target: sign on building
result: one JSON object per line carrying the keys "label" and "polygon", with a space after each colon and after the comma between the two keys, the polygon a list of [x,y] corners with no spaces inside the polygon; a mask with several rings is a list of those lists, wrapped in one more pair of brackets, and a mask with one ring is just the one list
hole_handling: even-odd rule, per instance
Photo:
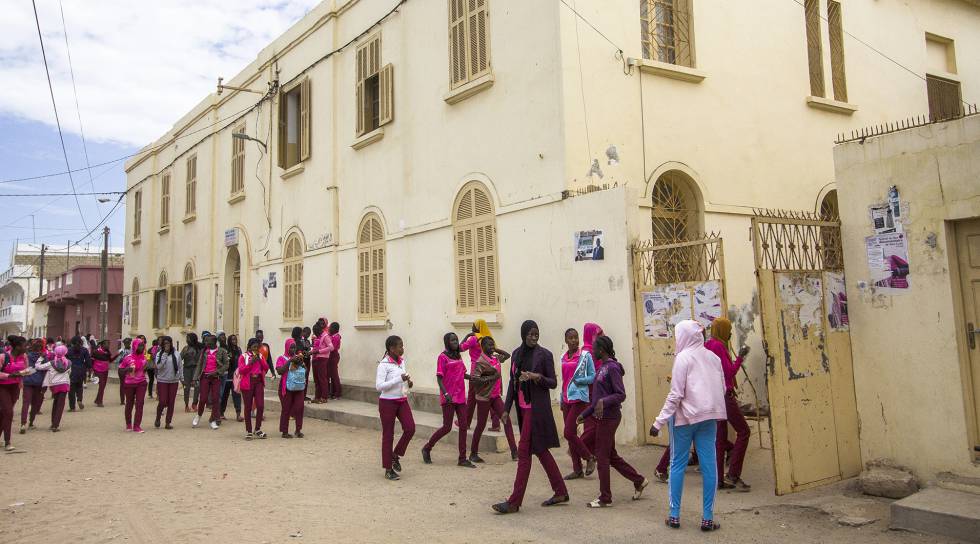
{"label": "sign on building", "polygon": [[238,232],[237,228],[232,228],[226,230],[224,234],[224,243],[225,247],[230,247],[238,245]]}

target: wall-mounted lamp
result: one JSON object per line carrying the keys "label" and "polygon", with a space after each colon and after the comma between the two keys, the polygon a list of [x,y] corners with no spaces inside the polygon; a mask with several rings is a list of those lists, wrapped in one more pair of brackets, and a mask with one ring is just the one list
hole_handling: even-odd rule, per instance
{"label": "wall-mounted lamp", "polygon": [[264,142],[260,140],[243,133],[232,133],[233,138],[246,140],[255,142],[261,145],[264,150],[268,152],[267,146]]}

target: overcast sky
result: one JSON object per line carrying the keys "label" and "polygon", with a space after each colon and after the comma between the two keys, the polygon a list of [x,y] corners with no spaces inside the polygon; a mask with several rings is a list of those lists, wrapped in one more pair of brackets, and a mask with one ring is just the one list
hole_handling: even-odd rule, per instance
{"label": "overcast sky", "polygon": [[[72,170],[87,165],[79,126],[83,127],[90,165],[123,157],[156,139],[215,88],[217,77],[231,78],[255,58],[259,51],[316,5],[319,0],[36,0],[48,64]],[[0,272],[8,267],[10,250],[16,240],[63,244],[81,237],[92,227],[112,208],[112,203],[99,204],[93,196],[79,197],[81,216],[72,197],[3,197],[11,194],[72,192],[68,176],[13,182],[8,180],[66,171],[51,102],[32,7],[30,0],[4,1],[0,22],[0,112]],[[105,167],[72,175],[78,192],[123,190],[126,182],[121,162]],[[107,223],[113,231],[111,246],[123,246],[124,210],[121,205]],[[77,96],[73,92],[65,35],[66,27]]]}

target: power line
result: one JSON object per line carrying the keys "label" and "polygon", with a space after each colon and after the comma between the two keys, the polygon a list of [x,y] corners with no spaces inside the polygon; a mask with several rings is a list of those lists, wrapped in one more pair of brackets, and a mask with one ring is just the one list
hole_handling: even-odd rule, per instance
{"label": "power line", "polygon": [[[46,75],[60,141],[67,169],[71,169],[60,121],[55,98],[45,51],[42,32],[40,27],[38,14],[36,4],[36,0],[32,0],[33,9],[35,18]],[[74,197],[79,216],[83,224],[87,229],[87,224],[76,193]],[[69,171],[69,178],[72,190],[72,194],[76,192],[75,183]]]}
{"label": "power line", "polygon": [[64,193],[36,193],[0,194],[0,198],[7,197],[30,197],[53,196],[69,196],[76,195],[83,196],[106,195],[119,195],[126,194],[126,191],[99,191],[95,192],[86,192]]}

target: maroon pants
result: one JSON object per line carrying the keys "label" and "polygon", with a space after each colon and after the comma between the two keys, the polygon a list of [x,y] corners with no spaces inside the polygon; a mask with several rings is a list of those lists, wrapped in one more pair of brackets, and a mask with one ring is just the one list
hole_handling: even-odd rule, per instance
{"label": "maroon pants", "polygon": [[162,415],[164,409],[166,409],[166,425],[170,425],[172,421],[176,405],[176,400],[179,383],[164,383],[157,381],[158,402],[156,410],[156,420],[159,421]]}
{"label": "maroon pants", "polygon": [[[379,399],[379,411],[382,427],[382,464],[385,469],[391,469],[393,457],[401,457],[405,455],[408,446],[415,432],[415,424],[409,403],[405,400]],[[402,429],[402,435],[394,449],[394,426],[396,418],[400,422]]]}
{"label": "maroon pants", "polygon": [[596,430],[596,422],[595,418],[587,417],[584,422],[582,434],[580,438],[585,447],[591,452],[595,450]]}
{"label": "maroon pants", "polygon": [[452,430],[454,414],[456,416],[459,427],[458,436],[458,448],[459,460],[466,459],[467,434],[468,426],[466,423],[467,417],[466,404],[447,403],[442,406],[443,424],[431,437],[423,448],[430,451],[434,445]]}
{"label": "maroon pants", "polygon": [[[529,478],[531,467],[532,443],[532,409],[523,410],[523,423],[521,427],[521,436],[518,451],[517,473],[512,494],[507,501],[511,506],[521,507]],[[567,496],[568,492],[558,466],[549,450],[546,449],[536,454],[547,475],[554,494],[558,496]]]}
{"label": "maroon pants", "polygon": [[618,455],[615,445],[615,434],[622,418],[596,420],[596,441],[595,454],[597,461],[597,469],[600,486],[600,492],[599,501],[605,503],[612,503],[610,484],[610,467],[614,468],[625,478],[633,482],[635,486],[639,486],[644,481],[644,477],[637,472],[631,465]]}
{"label": "maroon pants", "polygon": [[328,383],[326,391],[328,397],[335,398],[340,398],[342,395],[342,390],[339,372],[339,356],[333,356],[328,360],[327,367],[327,373]]}
{"label": "maroon pants", "polygon": [[21,414],[21,425],[33,424],[36,416],[42,406],[46,388],[42,386],[23,385],[23,396]]}
{"label": "maroon pants", "polygon": [[200,390],[198,408],[198,416],[202,416],[207,405],[211,405],[211,413],[209,422],[220,421],[220,400],[223,381],[221,377],[208,377],[202,376],[200,379]]}
{"label": "maroon pants", "polygon": [[[470,387],[468,390],[467,405],[466,403],[467,411],[467,428],[472,427],[473,417],[477,412],[476,405],[477,407],[477,402],[475,394],[476,392],[476,388]],[[500,427],[500,414],[494,411],[491,411],[491,421],[492,423],[491,428],[496,429]]]}
{"label": "maroon pants", "polygon": [[294,418],[296,432],[300,432],[303,424],[303,417],[305,408],[304,403],[304,391],[287,391],[280,395],[281,403],[280,428],[280,432],[284,433],[288,432],[290,416]]}
{"label": "maroon pants", "polygon": [[93,372],[99,378],[97,397],[96,395],[95,404],[98,405],[103,405],[104,392],[106,388],[108,381],[108,371],[103,372]]}
{"label": "maroon pants", "polygon": [[[730,479],[735,480],[740,479],[743,463],[750,439],[751,432],[738,404],[734,391],[730,391],[725,394],[726,408],[728,416],[727,423],[719,422],[717,432],[716,444],[718,473],[719,480],[725,475],[724,466],[725,453],[729,451],[729,462],[728,475]],[[736,433],[736,439],[734,444],[728,441],[728,423],[732,426]]]}
{"label": "maroon pants", "polygon": [[51,424],[52,428],[56,428],[60,427],[60,424],[65,407],[67,398],[67,391],[56,393],[54,393],[52,397],[52,403]]}
{"label": "maroon pants", "polygon": [[563,435],[567,442],[569,447],[569,454],[571,459],[574,472],[583,472],[582,459],[589,460],[593,455],[592,450],[586,446],[582,439],[578,434],[578,429],[577,418],[589,405],[582,402],[567,403],[563,406],[564,418],[564,430]]}
{"label": "maroon pants", "polygon": [[141,382],[136,384],[127,384],[124,386],[125,398],[125,419],[127,428],[139,428],[141,425],[144,403],[147,387],[147,382]]}
{"label": "maroon pants", "polygon": [[120,405],[125,405],[125,392],[124,388],[125,386],[124,379],[125,375],[121,370],[117,370],[117,377],[119,381],[119,393]]}
{"label": "maroon pants", "polygon": [[11,429],[14,412],[14,407],[19,397],[20,391],[20,383],[14,383],[0,385],[0,434],[2,434],[5,443],[9,443],[11,439]]}
{"label": "maroon pants", "polygon": [[[477,421],[471,444],[471,453],[476,455],[479,451],[479,443],[487,422],[488,414],[492,413],[498,419],[503,413],[503,403],[500,397],[496,397],[486,401],[477,401]],[[517,452],[517,446],[511,423],[509,420],[504,426],[504,431],[508,441],[511,452]]]}
{"label": "maroon pants", "polygon": [[260,378],[252,378],[249,389],[242,389],[241,392],[244,402],[245,421],[246,431],[252,434],[252,410],[254,405],[256,412],[256,419],[255,430],[257,431],[261,429],[264,411],[264,379]]}
{"label": "maroon pants", "polygon": [[327,360],[322,358],[313,360],[313,369],[315,384],[315,388],[314,399],[326,399],[328,395],[328,386],[327,388],[328,377]]}

